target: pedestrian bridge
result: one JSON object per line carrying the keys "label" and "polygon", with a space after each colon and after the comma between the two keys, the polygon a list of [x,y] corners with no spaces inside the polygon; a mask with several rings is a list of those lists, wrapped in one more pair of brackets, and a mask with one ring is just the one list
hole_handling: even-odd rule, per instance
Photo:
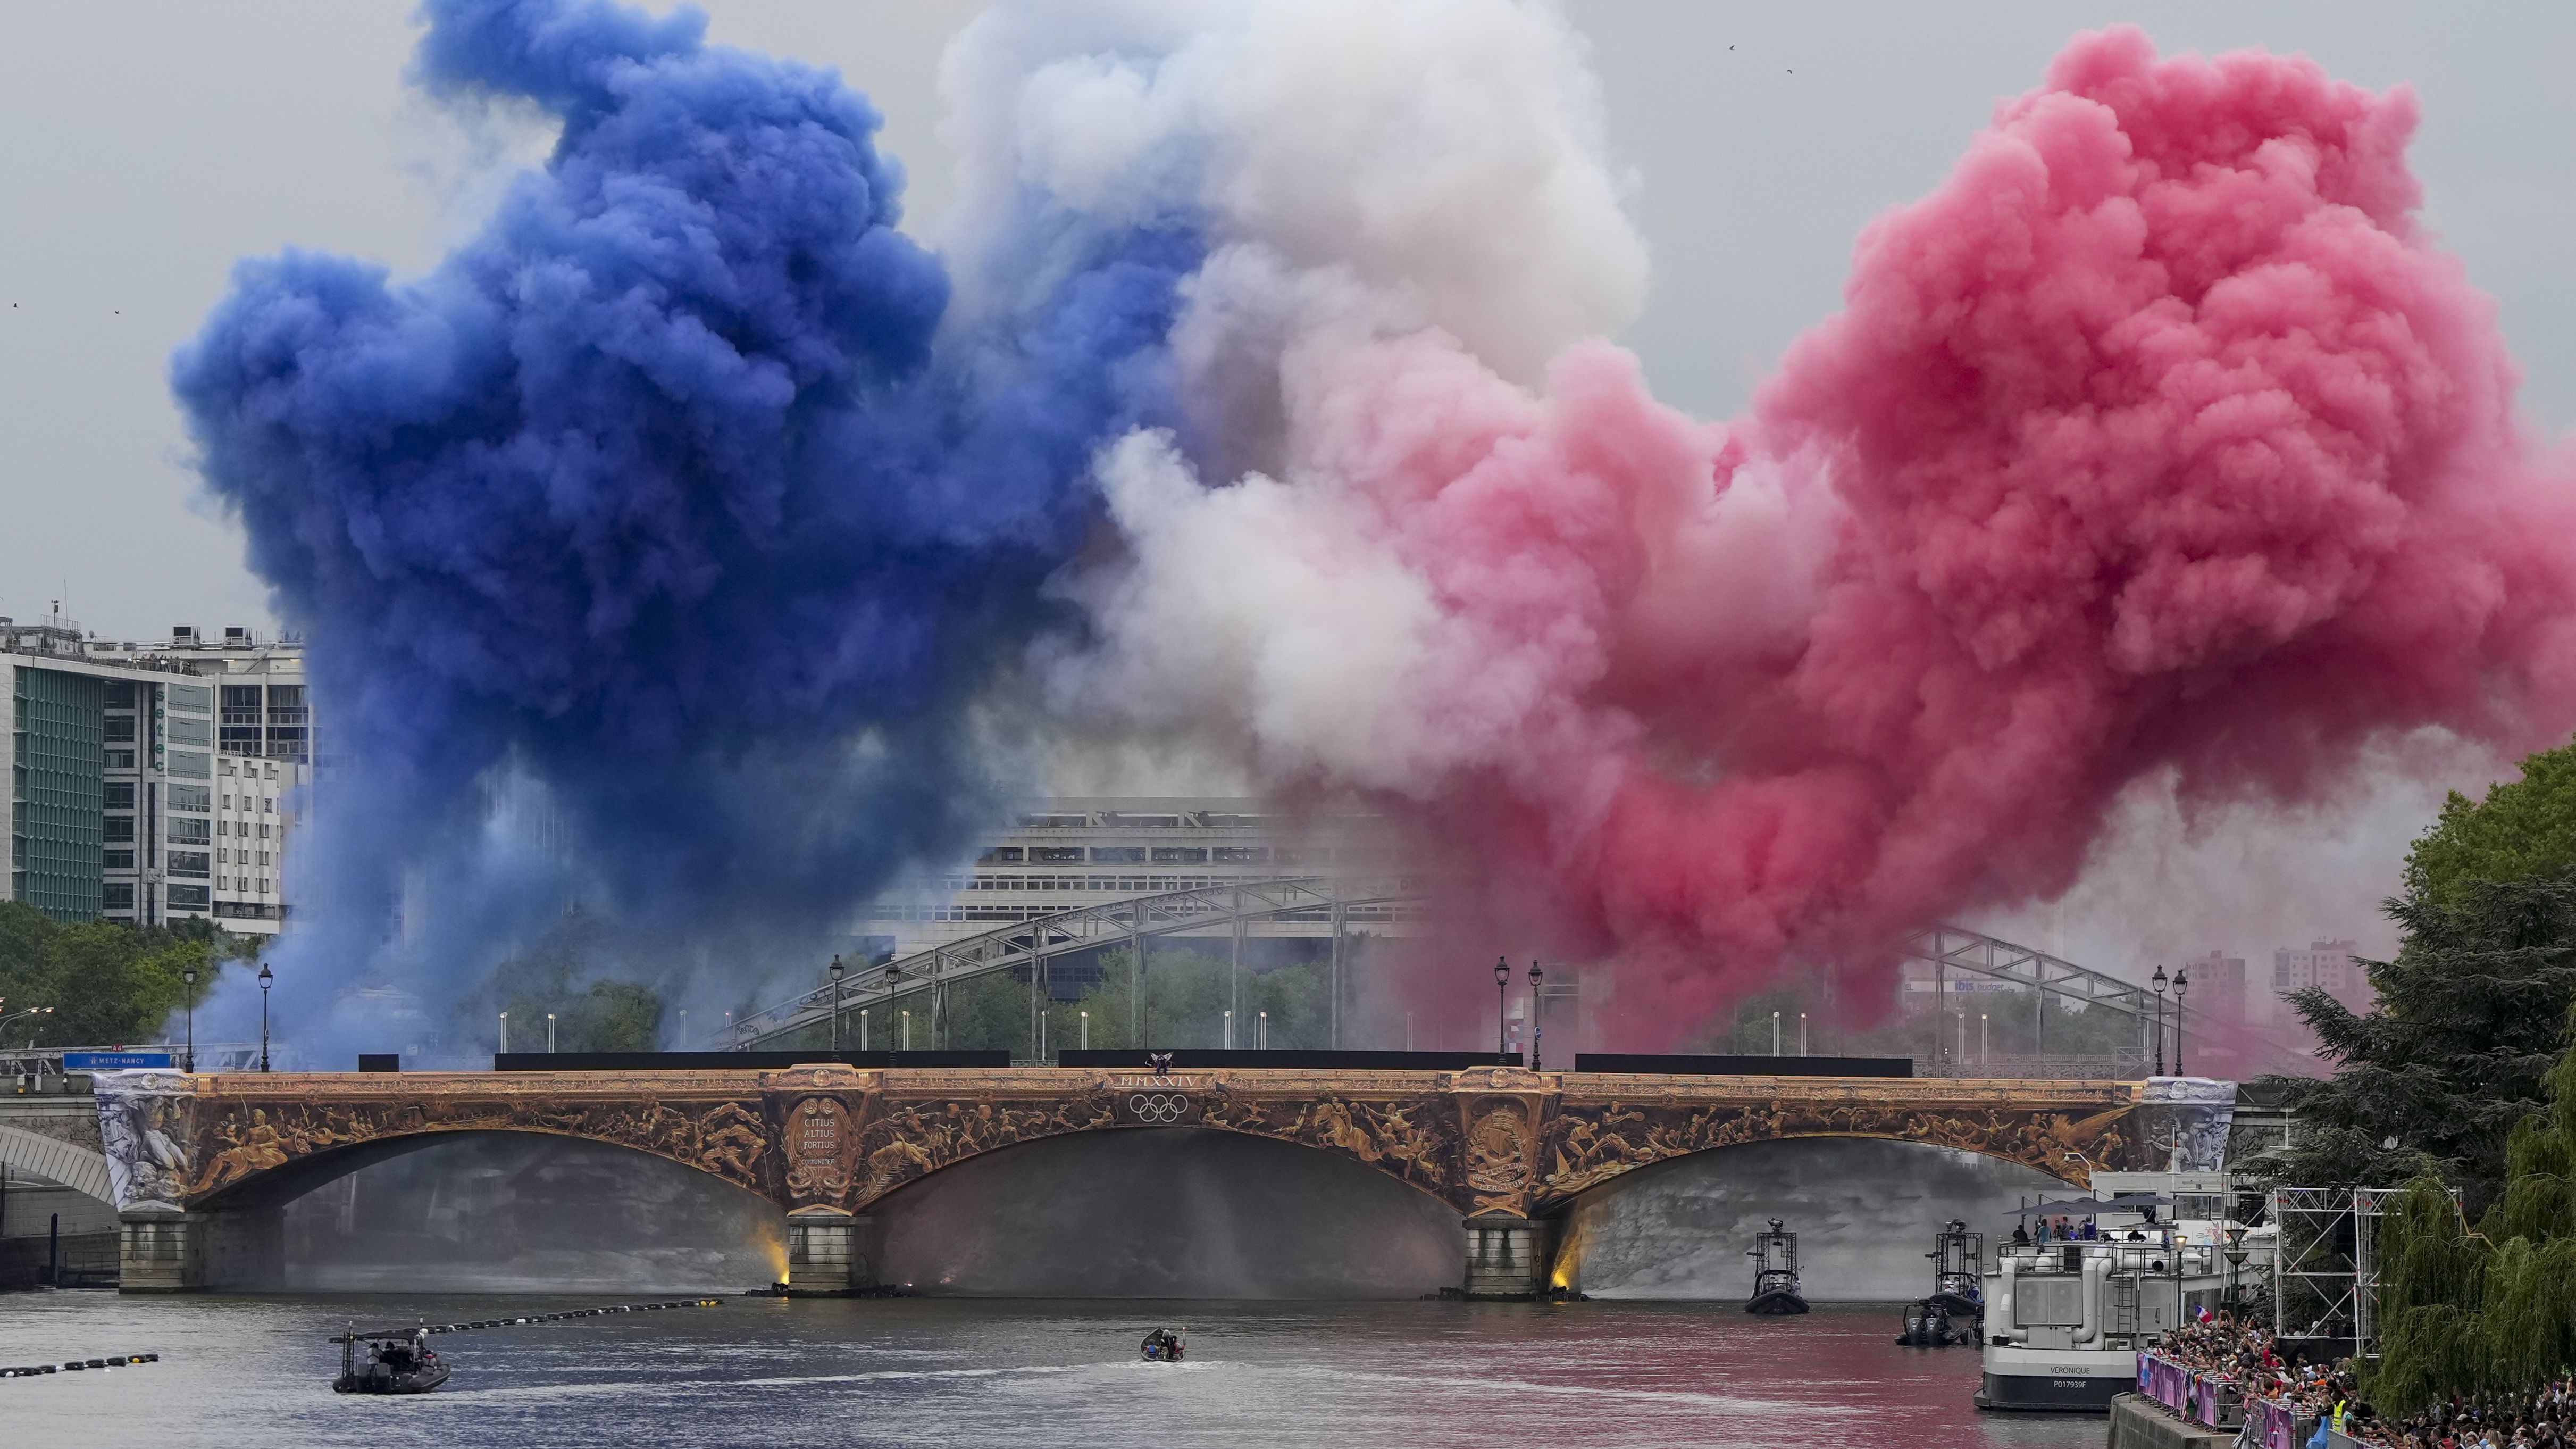
{"label": "pedestrian bridge", "polygon": [[857,1067],[815,1063],[782,1069],[322,1074],[119,1072],[96,1081],[100,1136],[123,1227],[123,1279],[128,1291],[195,1289],[223,1277],[223,1258],[280,1253],[276,1206],[363,1166],[462,1133],[538,1133],[618,1145],[685,1164],[776,1203],[788,1215],[792,1286],[803,1291],[845,1291],[872,1283],[872,1205],[958,1162],[1045,1138],[1149,1127],[1189,1127],[1259,1136],[1339,1157],[1393,1177],[1461,1213],[1471,1242],[1465,1287],[1475,1294],[1527,1295],[1545,1280],[1554,1219],[1584,1193],[1631,1171],[1692,1154],[1789,1137],[1872,1137],[1918,1142],[1999,1157],[2080,1186],[2094,1170],[2217,1166],[2232,1109],[2234,1085],[2189,1078],[2081,1081],[1460,1070],[1233,1067],[1168,1072],[1056,1067]]}

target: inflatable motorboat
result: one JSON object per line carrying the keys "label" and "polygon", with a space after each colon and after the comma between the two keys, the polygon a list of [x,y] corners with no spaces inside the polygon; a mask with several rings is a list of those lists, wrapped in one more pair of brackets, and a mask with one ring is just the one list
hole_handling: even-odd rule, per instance
{"label": "inflatable motorboat", "polygon": [[[332,1386],[335,1392],[347,1394],[415,1394],[431,1392],[446,1382],[450,1375],[449,1365],[426,1345],[427,1330],[416,1329],[368,1335],[351,1332],[338,1339],[343,1347],[343,1370]],[[370,1345],[368,1362],[358,1364],[355,1351],[361,1342]]]}
{"label": "inflatable motorboat", "polygon": [[1180,1363],[1186,1356],[1186,1331],[1176,1331],[1157,1327],[1146,1334],[1141,1345],[1142,1357],[1147,1361]]}

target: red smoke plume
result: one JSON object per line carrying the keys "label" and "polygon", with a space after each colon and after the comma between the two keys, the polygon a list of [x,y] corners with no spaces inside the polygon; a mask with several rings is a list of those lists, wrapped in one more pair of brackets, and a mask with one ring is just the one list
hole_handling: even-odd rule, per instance
{"label": "red smoke plume", "polygon": [[1843,312],[1798,341],[1746,420],[1721,434],[1654,406],[1622,354],[1596,347],[1561,359],[1546,398],[1530,398],[1421,337],[1320,363],[1295,400],[1307,479],[1328,475],[1359,529],[1428,581],[1435,608],[1401,721],[1391,709],[1355,753],[1265,737],[1273,762],[1416,796],[1517,910],[1541,899],[1565,945],[1667,964],[1671,1008],[1699,1011],[1790,955],[1878,960],[1897,933],[1974,905],[2050,896],[2070,885],[2115,793],[2142,774],[2174,769],[2187,799],[2309,797],[2332,786],[2371,738],[2431,724],[2517,751],[2560,736],[2576,717],[2576,469],[2546,455],[2513,416],[2514,371],[2484,298],[2414,220],[2420,190],[2403,162],[2416,102],[2336,83],[2309,61],[2252,54],[2159,60],[2141,33],[2079,36],[2035,92],[2003,104],[1946,184],[1863,234]]}

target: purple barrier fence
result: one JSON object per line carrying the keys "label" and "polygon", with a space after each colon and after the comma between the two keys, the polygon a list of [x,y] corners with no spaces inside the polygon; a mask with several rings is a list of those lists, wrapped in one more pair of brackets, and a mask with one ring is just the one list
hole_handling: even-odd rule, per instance
{"label": "purple barrier fence", "polygon": [[2143,1350],[2138,1355],[2138,1391],[2177,1415],[2210,1428],[2228,1427],[2236,1422],[2229,1413],[2238,1407],[2242,1398],[2232,1379],[2200,1372]]}
{"label": "purple barrier fence", "polygon": [[2188,1414],[2190,1406],[2191,1373],[2181,1365],[2152,1354],[2140,1352],[2140,1388],[2146,1396],[2178,1415]]}
{"label": "purple barrier fence", "polygon": [[2248,1403],[2247,1415],[2256,1421],[2259,1440],[2264,1449],[2303,1449],[2303,1442],[2297,1434],[2297,1413],[2289,1406],[2270,1399],[2256,1399]]}

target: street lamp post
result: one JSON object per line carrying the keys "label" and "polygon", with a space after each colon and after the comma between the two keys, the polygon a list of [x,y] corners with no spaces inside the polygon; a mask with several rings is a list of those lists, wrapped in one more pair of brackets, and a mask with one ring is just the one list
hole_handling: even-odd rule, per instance
{"label": "street lamp post", "polygon": [[1543,975],[1540,962],[1534,958],[1529,973],[1531,996],[1533,1035],[1529,1066],[1533,1072],[1541,1070],[1543,1038]]}
{"label": "street lamp post", "polygon": [[840,1038],[842,1005],[842,986],[845,968],[841,957],[837,952],[829,965],[832,988],[832,1016],[830,1036],[830,1049],[837,1054],[841,1046]]}
{"label": "street lamp post", "polygon": [[1497,1053],[1498,1059],[1507,1052],[1507,990],[1511,972],[1506,959],[1498,956],[1494,971],[1498,992],[1498,1019]]}
{"label": "street lamp post", "polygon": [[2168,978],[2160,963],[2151,978],[2151,985],[2155,993],[2154,1032],[2154,1067],[2153,1074],[2159,1077],[2165,1075],[2163,1050],[2164,1044],[2164,1024],[2163,1017],[2164,995],[2168,986]]}
{"label": "street lamp post", "polygon": [[2174,1075],[2180,1076],[2186,1075],[2184,1064],[2184,1030],[2183,1007],[2188,985],[2187,970],[2178,969],[2174,978],[2175,1007],[2174,1012]]}
{"label": "street lamp post", "polygon": [[[0,1018],[0,1031],[4,1031],[7,1024],[23,1018],[32,1018],[53,1013],[53,1008],[46,1007],[28,1009]],[[31,1021],[28,1049],[32,1051],[35,1047],[35,1036],[40,1033],[41,1023]]]}
{"label": "street lamp post", "polygon": [[274,979],[272,970],[264,961],[257,976],[262,995],[261,1042],[260,1072],[265,1073],[271,1072],[269,1006],[269,995]]}
{"label": "street lamp post", "polygon": [[[895,1000],[905,973],[899,964],[890,963],[886,968],[884,974],[886,982],[886,1002],[890,1005]],[[899,1020],[899,1050],[909,1050],[909,1010],[903,1010]]]}
{"label": "street lamp post", "polygon": [[197,974],[194,966],[183,969],[183,980],[188,990],[188,1008],[187,1012],[186,1051],[183,1061],[183,1070],[191,1073],[195,1071],[193,1044],[193,1013],[196,1002],[196,988]]}
{"label": "street lamp post", "polygon": [[2242,1225],[2231,1224],[2224,1231],[2229,1244],[2222,1252],[2229,1265],[2229,1282],[2227,1300],[2231,1311],[2238,1308],[2239,1289],[2238,1280],[2242,1265],[2249,1255],[2242,1242],[2247,1230]]}

